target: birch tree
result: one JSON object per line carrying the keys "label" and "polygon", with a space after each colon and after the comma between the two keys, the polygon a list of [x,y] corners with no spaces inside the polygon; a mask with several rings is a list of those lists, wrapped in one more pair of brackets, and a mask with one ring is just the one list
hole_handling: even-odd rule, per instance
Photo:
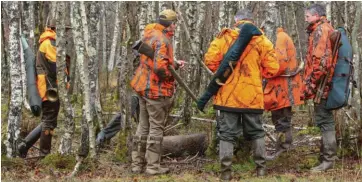
{"label": "birch tree", "polygon": [[[206,12],[206,8],[207,2],[203,1],[198,1],[196,6],[198,11],[197,14],[196,27],[196,31],[194,31],[195,43],[195,46],[197,50],[200,50],[200,54],[203,55],[204,55],[205,50],[204,52],[202,44],[204,42],[201,40],[207,36],[201,33],[207,31],[203,28],[205,28]],[[201,81],[202,75],[202,71],[199,63],[197,66],[195,72],[195,88],[194,86],[195,95],[199,95]],[[197,59],[197,54],[196,56],[196,61]]]}
{"label": "birch tree", "polygon": [[150,23],[156,21],[158,12],[157,11],[156,5],[157,6],[158,6],[158,2],[156,1],[148,1],[147,4],[148,2],[147,11],[147,23]]}
{"label": "birch tree", "polygon": [[114,67],[115,59],[115,55],[117,43],[119,31],[119,18],[118,14],[119,10],[119,2],[115,2],[115,21],[114,25],[113,37],[112,41],[111,50],[108,63],[108,71],[112,71]]}
{"label": "birch tree", "polygon": [[266,35],[272,43],[275,43],[276,41],[276,29],[278,25],[277,13],[278,9],[276,7],[276,3],[273,1],[267,1],[269,2],[265,2],[266,7],[265,14],[266,17],[264,27],[265,33]]}
{"label": "birch tree", "polygon": [[73,117],[74,119],[74,112],[72,104],[70,102],[70,97],[66,88],[67,82],[67,76],[64,70],[66,70],[66,62],[65,57],[66,53],[65,44],[67,35],[65,33],[65,10],[66,2],[57,2],[57,22],[56,20],[57,28],[57,37],[56,41],[57,53],[57,74],[59,98],[61,101],[61,107],[63,111],[64,115],[64,125],[65,133],[61,136],[61,140],[58,152],[63,155],[69,155],[72,151],[72,141],[75,127]]}
{"label": "birch tree", "polygon": [[362,3],[360,2],[354,2],[357,3],[356,8],[356,12],[354,24],[352,31],[352,36],[353,58],[354,66],[355,70],[353,78],[354,80],[357,84],[357,88],[354,88],[352,93],[352,105],[354,109],[355,113],[355,117],[359,122],[361,119],[361,112],[360,114],[361,108],[361,99],[360,92],[361,84],[359,76],[360,69],[359,71],[360,66],[361,54],[359,51],[358,40],[358,36],[361,20],[361,13]]}
{"label": "birch tree", "polygon": [[81,36],[86,33],[82,31],[82,19],[87,18],[85,17],[81,17],[80,14],[81,9],[80,3],[84,3],[82,2],[72,2],[72,7],[71,5],[73,17],[72,21],[72,29],[75,46],[75,48],[77,55],[77,65],[79,69],[80,73],[80,78],[82,85],[83,89],[84,105],[84,113],[89,129],[89,135],[90,157],[94,158],[96,153],[95,148],[95,136],[93,128],[93,124],[91,114],[90,98],[89,79],[89,73],[87,68],[86,70],[85,57],[84,55],[85,47],[83,39],[85,37]]}
{"label": "birch tree", "polygon": [[32,50],[34,50],[34,43],[36,42],[34,39],[35,22],[34,21],[34,2],[30,1],[26,1],[22,2],[22,32],[20,33],[24,34],[24,35],[28,42]]}
{"label": "birch tree", "polygon": [[[200,45],[196,42],[201,43],[200,39],[199,34],[196,27],[197,21],[197,16],[196,9],[197,3],[195,2],[187,2],[186,5],[186,9],[187,21],[187,25],[190,32],[190,39],[189,41],[193,40],[191,43],[191,50],[201,50],[197,47]],[[186,83],[191,87],[190,89],[194,91],[195,91],[195,84],[196,86],[195,79],[195,72],[197,69],[197,61],[198,57],[197,52],[193,51],[191,52],[190,53],[189,61],[189,65],[186,69],[186,73],[190,73],[186,75]],[[189,124],[191,120],[192,114],[192,101],[190,96],[186,95],[185,100],[183,107],[183,115],[185,124]]]}
{"label": "birch tree", "polygon": [[[134,55],[131,47],[132,45],[128,43],[127,47],[122,47],[121,65],[119,77],[120,83],[119,93],[120,92],[121,107],[121,111],[124,115],[125,125],[124,130],[128,131],[132,127],[131,122],[131,110],[130,106],[131,100],[132,91],[129,85],[129,81],[131,78],[134,71],[133,69],[135,66],[133,65]],[[137,28],[138,23],[137,22],[137,17],[138,11],[136,6],[136,2],[122,2],[122,12],[126,12],[125,16],[125,20],[127,20],[130,32],[127,42],[131,43],[136,40]],[[125,28],[125,24],[121,26]]]}
{"label": "birch tree", "polygon": [[105,2],[102,2],[101,10],[102,26],[102,70],[106,70],[107,62],[107,42],[106,40],[107,36],[106,21],[106,17]]}
{"label": "birch tree", "polygon": [[1,63],[1,85],[2,85],[1,89],[2,93],[1,98],[4,99],[6,98],[4,97],[8,97],[9,91],[9,86],[10,88],[9,81],[9,59],[8,46],[6,46],[4,45],[8,45],[9,32],[9,28],[8,17],[6,12],[7,6],[6,8],[7,3],[5,2],[1,4],[1,22],[2,26],[1,29],[2,37],[2,41],[1,48],[2,46]]}
{"label": "birch tree", "polygon": [[[85,34],[89,35],[88,40],[88,47],[86,52],[87,52],[89,60],[88,64],[90,83],[90,89],[91,95],[90,99],[91,105],[90,103],[92,115],[96,115],[99,125],[103,128],[102,116],[100,103],[100,99],[99,94],[97,94],[98,72],[98,61],[97,56],[98,58],[97,51],[97,40],[99,40],[98,35],[99,30],[98,26],[99,18],[98,13],[100,8],[99,7],[99,3],[97,2],[93,2],[90,4],[89,19],[89,33],[87,33],[88,29],[84,29]],[[82,20],[86,20],[84,17]],[[87,27],[85,23],[83,25]]]}
{"label": "birch tree", "polygon": [[149,2],[145,1],[143,1],[139,4],[141,4],[140,11],[139,19],[138,23],[139,31],[138,37],[141,38],[143,35],[143,31],[145,27],[146,26],[148,21],[147,20],[148,16],[147,15],[148,10]]}
{"label": "birch tree", "polygon": [[227,2],[225,1],[221,1],[217,3],[219,3],[219,14],[218,18],[219,16],[218,26],[218,30],[219,32],[222,28],[227,27],[228,20],[227,19],[227,14],[226,10],[227,6],[226,8]]}
{"label": "birch tree", "polygon": [[9,49],[10,72],[10,76],[11,96],[9,110],[8,122],[7,131],[7,141],[5,142],[7,149],[7,157],[15,157],[16,153],[16,147],[20,132],[19,128],[22,115],[21,109],[22,107],[22,82],[20,64],[20,58],[19,53],[20,49],[19,40],[19,23],[20,17],[19,6],[19,2],[7,2],[8,4],[9,30],[10,28],[9,37],[9,44],[8,51]]}

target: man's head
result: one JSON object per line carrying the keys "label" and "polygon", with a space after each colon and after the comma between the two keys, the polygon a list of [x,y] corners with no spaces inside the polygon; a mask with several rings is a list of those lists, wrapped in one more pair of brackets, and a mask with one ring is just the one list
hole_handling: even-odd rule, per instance
{"label": "man's head", "polygon": [[165,27],[171,31],[174,31],[176,22],[177,20],[177,13],[170,9],[166,9],[161,12],[160,13],[158,20],[159,24],[163,25]]}
{"label": "man's head", "polygon": [[251,11],[247,9],[242,9],[238,11],[234,17],[235,22],[241,21],[242,20],[246,20],[253,21],[253,15]]}
{"label": "man's head", "polygon": [[326,16],[326,10],[324,6],[319,4],[312,4],[312,5],[306,8],[305,11],[305,21],[310,24],[313,24],[320,20],[322,16]]}

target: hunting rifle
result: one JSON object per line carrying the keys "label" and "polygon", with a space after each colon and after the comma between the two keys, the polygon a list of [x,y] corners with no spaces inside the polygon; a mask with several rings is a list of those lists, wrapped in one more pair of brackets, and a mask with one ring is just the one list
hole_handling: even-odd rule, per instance
{"label": "hunting rifle", "polygon": [[[327,73],[321,80],[320,84],[318,86],[317,92],[315,97],[313,102],[319,104],[323,95],[323,92],[326,85],[330,76],[330,68],[327,72]],[[335,41],[331,40],[331,42],[334,43],[332,55],[332,60],[334,60],[337,53],[338,49],[340,46],[341,33],[338,31],[334,31],[331,36],[331,39],[334,38],[335,38]]]}

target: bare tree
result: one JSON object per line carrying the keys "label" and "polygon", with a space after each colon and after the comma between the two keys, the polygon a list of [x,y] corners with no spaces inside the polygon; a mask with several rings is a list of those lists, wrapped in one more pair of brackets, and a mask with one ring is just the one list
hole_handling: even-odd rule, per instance
{"label": "bare tree", "polygon": [[57,53],[57,76],[58,84],[59,98],[61,101],[61,107],[63,110],[65,118],[64,119],[65,123],[64,127],[65,131],[64,135],[62,135],[60,144],[59,149],[59,153],[66,155],[71,153],[72,149],[72,141],[75,127],[73,117],[74,119],[74,112],[72,104],[70,102],[70,97],[66,87],[67,83],[67,76],[64,70],[66,70],[66,62],[65,57],[66,53],[65,44],[66,40],[65,27],[65,16],[66,18],[65,10],[65,6],[66,6],[65,2],[57,2],[57,37],[56,41]]}
{"label": "bare tree", "polygon": [[113,37],[112,41],[111,50],[108,63],[108,71],[112,71],[114,67],[115,60],[115,56],[117,43],[119,31],[119,18],[118,14],[119,10],[119,2],[115,2],[115,9],[116,7],[115,16],[115,21],[114,25]]}
{"label": "bare tree", "polygon": [[[89,35],[88,40],[87,52],[89,59],[88,65],[90,82],[90,90],[91,94],[90,101],[91,111],[92,115],[96,115],[97,117],[98,122],[101,127],[103,126],[102,117],[99,94],[97,94],[98,74],[98,61],[97,56],[98,58],[96,46],[97,48],[97,39],[99,42],[99,38],[98,34],[99,30],[98,26],[99,18],[98,13],[100,8],[98,2],[93,2],[90,4],[89,19],[89,33],[85,32],[88,30],[84,29],[85,33]],[[86,26],[85,23],[82,25]],[[81,20],[85,20],[84,18]]]}
{"label": "bare tree", "polygon": [[149,4],[150,3],[146,1],[142,1],[141,3],[139,19],[138,23],[139,31],[139,37],[142,37],[143,35],[143,31],[148,21],[147,20],[148,17],[147,14]]}
{"label": "bare tree", "polygon": [[106,40],[107,36],[106,21],[106,17],[105,2],[102,2],[101,10],[102,26],[102,70],[106,70],[107,60],[107,42]]}
{"label": "bare tree", "polygon": [[20,49],[19,40],[19,23],[20,17],[19,6],[19,2],[8,2],[8,8],[9,26],[10,30],[9,35],[9,44],[8,51],[9,49],[10,72],[10,77],[11,95],[9,111],[7,131],[7,140],[5,143],[7,147],[7,157],[15,157],[17,151],[15,151],[20,132],[19,128],[22,115],[21,109],[22,107],[22,82],[20,64],[20,58],[19,53]]}
{"label": "bare tree", "polygon": [[358,34],[361,22],[361,13],[362,3],[360,2],[354,2],[357,3],[356,8],[356,12],[354,24],[352,32],[352,36],[353,58],[354,66],[355,70],[354,71],[354,75],[353,79],[357,84],[357,88],[354,88],[352,94],[352,105],[354,109],[355,113],[355,117],[359,122],[361,119],[361,98],[360,93],[361,85],[359,75],[360,69],[359,71],[360,66],[361,54],[359,51],[358,40]]}
{"label": "bare tree", "polygon": [[227,14],[226,10],[227,2],[225,1],[221,1],[217,3],[219,3],[219,14],[218,18],[219,16],[218,23],[218,30],[220,31],[222,28],[227,27],[228,20],[227,19]]}
{"label": "bare tree", "polygon": [[273,1],[267,1],[269,2],[265,2],[266,7],[265,11],[266,17],[264,27],[265,33],[271,42],[275,43],[276,41],[276,29],[279,23],[277,18],[278,10],[276,7],[276,3]]}

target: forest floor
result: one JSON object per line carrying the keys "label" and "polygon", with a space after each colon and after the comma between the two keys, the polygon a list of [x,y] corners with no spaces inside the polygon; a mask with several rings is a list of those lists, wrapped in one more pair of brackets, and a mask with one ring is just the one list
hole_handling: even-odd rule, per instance
{"label": "forest floor", "polygon": [[[1,181],[8,181],[97,181],[183,181],[187,182],[196,181],[219,181],[220,165],[217,159],[218,153],[209,149],[202,155],[188,154],[175,158],[163,157],[163,164],[172,170],[169,174],[157,176],[135,175],[131,173],[129,157],[124,157],[128,147],[122,145],[120,141],[125,140],[124,136],[119,134],[110,141],[101,151],[97,161],[86,160],[81,167],[77,177],[69,178],[73,170],[76,162],[76,152],[68,156],[62,156],[55,152],[60,143],[60,138],[64,132],[61,112],[58,121],[58,127],[52,142],[52,153],[43,159],[37,158],[39,152],[34,147],[30,149],[27,159],[15,158],[9,159],[4,155],[6,151],[3,143],[6,138],[6,104],[2,103],[1,124],[2,145],[1,160]],[[255,172],[255,165],[251,156],[250,143],[243,141],[237,146],[233,160],[233,181],[332,181],[362,181],[362,152],[354,140],[348,148],[339,146],[338,153],[339,160],[334,164],[334,169],[321,173],[311,173],[310,168],[318,164],[320,133],[317,127],[307,127],[309,117],[306,111],[294,111],[293,124],[293,135],[294,139],[293,148],[283,154],[276,160],[267,162],[267,176],[257,179]],[[194,120],[187,126],[180,126],[169,131],[166,135],[175,135],[197,133],[207,133],[208,143],[215,143],[213,139],[215,124]],[[22,117],[21,132],[22,138],[38,124],[39,118],[31,117],[29,111],[24,111]],[[77,151],[79,147],[81,108],[75,106],[76,119],[75,117],[76,127],[72,150]],[[118,108],[114,107],[118,102],[117,98],[110,99],[103,109],[110,112],[117,112]],[[209,110],[206,114],[196,116],[202,118],[214,119],[213,111]],[[267,152],[271,152],[273,148],[273,142],[266,136]],[[266,113],[262,116],[266,124],[271,125],[270,113]],[[174,119],[169,123],[173,125],[183,121]],[[113,115],[105,115],[104,119],[108,122]],[[266,128],[274,136],[272,128]],[[35,146],[40,145],[36,142]],[[133,123],[135,129],[136,123]]]}

